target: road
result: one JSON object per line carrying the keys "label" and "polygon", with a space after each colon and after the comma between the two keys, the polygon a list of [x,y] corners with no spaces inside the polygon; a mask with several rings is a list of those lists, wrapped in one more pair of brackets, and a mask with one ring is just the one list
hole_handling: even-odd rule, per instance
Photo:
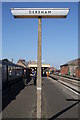
{"label": "road", "polygon": [[[42,118],[52,119],[61,118],[78,118],[79,112],[79,98],[77,94],[76,94],[72,91],[67,88],[63,85],[59,83],[55,80],[51,78],[47,77],[43,77],[42,80]],[[11,92],[9,89],[8,94],[4,95],[3,96],[3,113],[2,111],[3,118],[36,118],[36,97],[37,99],[36,92],[36,86],[33,85],[33,81],[31,81],[24,89],[23,85],[22,87],[21,84],[12,88],[11,87]],[[12,93],[16,93],[14,94],[12,96]]]}

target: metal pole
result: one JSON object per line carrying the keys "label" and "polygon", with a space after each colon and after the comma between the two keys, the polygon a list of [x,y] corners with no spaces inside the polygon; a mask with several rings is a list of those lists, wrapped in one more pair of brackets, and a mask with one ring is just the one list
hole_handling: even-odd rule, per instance
{"label": "metal pole", "polygon": [[38,45],[37,58],[37,118],[41,118],[41,17],[39,17],[38,20]]}

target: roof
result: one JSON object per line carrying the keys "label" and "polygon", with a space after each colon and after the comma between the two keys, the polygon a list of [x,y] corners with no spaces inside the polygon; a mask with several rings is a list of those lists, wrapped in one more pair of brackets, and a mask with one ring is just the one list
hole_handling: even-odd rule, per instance
{"label": "roof", "polygon": [[80,66],[80,58],[78,58],[73,60],[72,60],[68,62],[67,63],[60,66],[60,67],[65,66],[71,65],[74,66]]}
{"label": "roof", "polygon": [[5,61],[2,61],[2,65],[6,65],[18,67],[22,67],[23,69],[23,67],[14,63]]}
{"label": "roof", "polygon": [[[37,67],[37,63],[31,63],[27,65],[29,66],[27,67]],[[42,67],[50,67],[50,64],[43,64],[42,62]]]}
{"label": "roof", "polygon": [[21,62],[23,65],[27,67],[28,63],[28,62],[23,59],[20,59],[17,63]]}

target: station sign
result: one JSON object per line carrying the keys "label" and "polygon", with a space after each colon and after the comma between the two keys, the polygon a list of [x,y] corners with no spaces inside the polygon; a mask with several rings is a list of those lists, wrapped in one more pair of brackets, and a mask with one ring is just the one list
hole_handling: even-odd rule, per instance
{"label": "station sign", "polygon": [[11,8],[11,11],[14,17],[17,18],[39,18],[37,17],[46,18],[65,18],[67,15],[69,11],[69,8]]}

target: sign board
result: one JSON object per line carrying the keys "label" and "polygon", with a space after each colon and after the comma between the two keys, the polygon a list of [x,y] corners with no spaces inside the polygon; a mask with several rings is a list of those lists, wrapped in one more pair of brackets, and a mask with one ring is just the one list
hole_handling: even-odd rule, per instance
{"label": "sign board", "polygon": [[66,18],[67,15],[69,11],[69,8],[11,8],[11,11],[14,17],[17,18],[39,18],[37,17],[46,18]]}

